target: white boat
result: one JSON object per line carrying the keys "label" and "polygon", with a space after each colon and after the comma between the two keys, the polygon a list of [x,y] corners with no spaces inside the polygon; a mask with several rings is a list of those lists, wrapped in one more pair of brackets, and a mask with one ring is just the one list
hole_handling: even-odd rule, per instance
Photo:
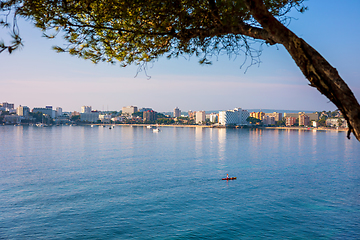
{"label": "white boat", "polygon": [[148,125],[147,128],[149,129],[154,128],[150,125]]}
{"label": "white boat", "polygon": [[94,125],[91,125],[91,127],[94,127]]}
{"label": "white boat", "polygon": [[153,132],[160,132],[160,129],[156,127],[157,128],[153,128]]}

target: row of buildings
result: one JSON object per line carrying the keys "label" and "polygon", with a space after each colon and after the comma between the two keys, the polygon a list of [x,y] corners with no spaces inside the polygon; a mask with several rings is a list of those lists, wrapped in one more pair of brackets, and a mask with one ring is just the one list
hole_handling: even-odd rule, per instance
{"label": "row of buildings", "polygon": [[[249,118],[258,119],[257,124],[266,125],[275,125],[281,123],[287,126],[310,126],[319,127],[319,119],[325,119],[324,124],[328,126],[347,127],[346,121],[342,118],[340,113],[321,112],[309,113],[300,112],[298,113],[281,113],[275,112],[271,113],[259,112],[253,112],[240,108],[235,108],[231,110],[221,111],[217,113],[207,113],[204,111],[188,111],[187,115],[183,115],[180,109],[176,107],[173,112],[172,116],[167,116],[168,118],[172,117],[173,122],[188,124],[214,124],[223,126],[240,125],[249,125]],[[63,113],[61,106],[54,109],[50,105],[45,107],[36,107],[31,110],[32,113],[41,113],[45,118],[55,120],[55,123],[66,123],[73,119],[77,119],[82,122],[93,123],[105,123],[130,121],[135,122],[155,122],[158,116],[157,112],[150,108],[140,108],[133,106],[127,106],[122,108],[121,114],[108,113],[104,113],[100,111],[93,110],[91,106],[81,106],[81,112]],[[26,106],[19,106],[15,109],[13,103],[4,102],[0,104],[0,114],[4,111],[9,113],[3,117],[3,122],[9,124],[17,124],[24,120],[31,120],[30,114],[30,108]]]}

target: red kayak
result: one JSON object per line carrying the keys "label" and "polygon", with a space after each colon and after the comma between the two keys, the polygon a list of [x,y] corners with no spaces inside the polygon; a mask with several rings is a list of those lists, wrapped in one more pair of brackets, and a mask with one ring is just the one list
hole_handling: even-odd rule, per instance
{"label": "red kayak", "polygon": [[231,177],[227,178],[222,178],[222,180],[236,180],[238,178],[234,177]]}

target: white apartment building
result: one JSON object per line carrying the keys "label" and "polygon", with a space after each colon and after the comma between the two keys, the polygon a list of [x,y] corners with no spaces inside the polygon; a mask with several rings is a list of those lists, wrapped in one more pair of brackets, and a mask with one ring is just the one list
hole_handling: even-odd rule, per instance
{"label": "white apartment building", "polygon": [[335,127],[341,127],[348,128],[348,125],[346,120],[344,119],[346,118],[327,118],[325,124],[326,122],[326,126]]}
{"label": "white apartment building", "polygon": [[200,123],[200,124],[206,121],[206,115],[205,111],[197,111],[196,114],[195,121],[196,123]]}
{"label": "white apartment building", "polygon": [[138,108],[135,106],[126,106],[128,107],[123,107],[122,109],[122,113],[125,114],[130,114],[130,115],[136,112],[138,112]]}
{"label": "white apartment building", "polygon": [[250,115],[248,111],[241,108],[235,108],[234,110],[220,111],[219,114],[219,124],[222,125],[226,126],[227,125],[246,125],[248,124],[246,120],[249,116]]}
{"label": "white apartment building", "polygon": [[26,106],[23,106],[19,105],[19,106],[16,110],[16,114],[19,116],[28,117],[30,110],[30,108]]}
{"label": "white apartment building", "polygon": [[92,107],[90,106],[82,106],[81,109],[81,113],[90,113],[92,111]]}
{"label": "white apartment building", "polygon": [[213,123],[218,122],[218,115],[216,113],[212,113],[208,115],[209,121]]}
{"label": "white apartment building", "polygon": [[104,114],[100,114],[99,116],[99,120],[103,123],[110,123],[112,116],[110,115]]}

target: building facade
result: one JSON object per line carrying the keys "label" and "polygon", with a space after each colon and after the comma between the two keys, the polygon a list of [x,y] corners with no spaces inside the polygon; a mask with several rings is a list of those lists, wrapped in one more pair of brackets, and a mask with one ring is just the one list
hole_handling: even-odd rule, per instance
{"label": "building facade", "polygon": [[209,121],[213,123],[214,123],[218,122],[218,114],[214,113],[212,113],[208,115]]}
{"label": "building facade", "polygon": [[226,126],[227,125],[246,125],[248,124],[246,120],[250,115],[248,111],[240,108],[235,108],[234,110],[220,111],[219,114],[219,124],[222,125]]}
{"label": "building facade", "polygon": [[293,126],[296,122],[297,118],[293,117],[286,117],[286,126]]}
{"label": "building facade", "polygon": [[90,106],[82,106],[81,108],[81,112],[79,113],[90,113],[92,111],[92,107]]}
{"label": "building facade", "polygon": [[156,111],[151,110],[143,112],[143,121],[146,122],[153,122],[157,120],[157,113],[155,112]]}
{"label": "building facade", "polygon": [[16,109],[16,113],[18,116],[22,116],[25,117],[25,118],[29,116],[30,108],[26,106],[24,106],[18,105],[20,106]]}
{"label": "building facade", "polygon": [[301,116],[299,115],[305,114],[309,117],[310,121],[317,121],[319,118],[319,114],[317,112],[313,113],[297,112],[299,113],[284,113],[284,117],[286,118],[287,117],[293,117],[298,118]]}
{"label": "building facade", "polygon": [[265,115],[265,113],[260,111],[261,112],[252,112],[248,115],[251,117],[261,120],[263,120],[263,118]]}
{"label": "building facade", "polygon": [[45,114],[51,117],[51,118],[55,118],[55,112],[52,108],[52,106],[47,106],[44,108],[33,108],[32,111],[34,113],[39,112],[43,114]]}
{"label": "building facade", "polygon": [[63,114],[62,109],[61,107],[57,107],[56,110],[56,115],[55,113],[56,117],[56,118],[62,115]]}
{"label": "building facade", "polygon": [[8,111],[11,109],[14,109],[14,104],[12,103],[4,102],[0,105]]}
{"label": "building facade", "polygon": [[344,119],[346,118],[327,118],[325,122],[326,126],[333,127],[339,127],[348,128],[348,125],[346,120]]}
{"label": "building facade", "polygon": [[275,121],[275,122],[283,120],[282,119],[282,115],[283,115],[282,113],[274,112],[272,113],[265,113],[265,116],[273,117]]}
{"label": "building facade", "polygon": [[299,114],[299,126],[309,126],[310,124],[310,118],[309,116],[305,114],[301,114],[300,116]]}
{"label": "building facade", "polygon": [[206,115],[205,111],[197,111],[196,114],[195,122],[198,124],[201,124],[205,122],[206,120]]}
{"label": "building facade", "polygon": [[131,115],[136,112],[138,112],[138,108],[135,106],[126,106],[128,107],[124,107],[122,108],[122,112],[123,114],[127,114]]}
{"label": "building facade", "polygon": [[275,125],[275,117],[266,115],[264,116],[262,121],[264,125]]}
{"label": "building facade", "polygon": [[111,123],[111,120],[112,116],[107,114],[99,114],[99,119],[101,122],[102,123]]}
{"label": "building facade", "polygon": [[177,118],[181,116],[181,111],[177,106],[174,110],[174,118]]}
{"label": "building facade", "polygon": [[196,111],[194,112],[190,110],[189,112],[188,110],[188,114],[189,120],[195,119],[196,113]]}
{"label": "building facade", "polygon": [[80,113],[80,120],[85,122],[96,123],[99,119],[100,112],[94,111],[93,111],[89,113]]}

